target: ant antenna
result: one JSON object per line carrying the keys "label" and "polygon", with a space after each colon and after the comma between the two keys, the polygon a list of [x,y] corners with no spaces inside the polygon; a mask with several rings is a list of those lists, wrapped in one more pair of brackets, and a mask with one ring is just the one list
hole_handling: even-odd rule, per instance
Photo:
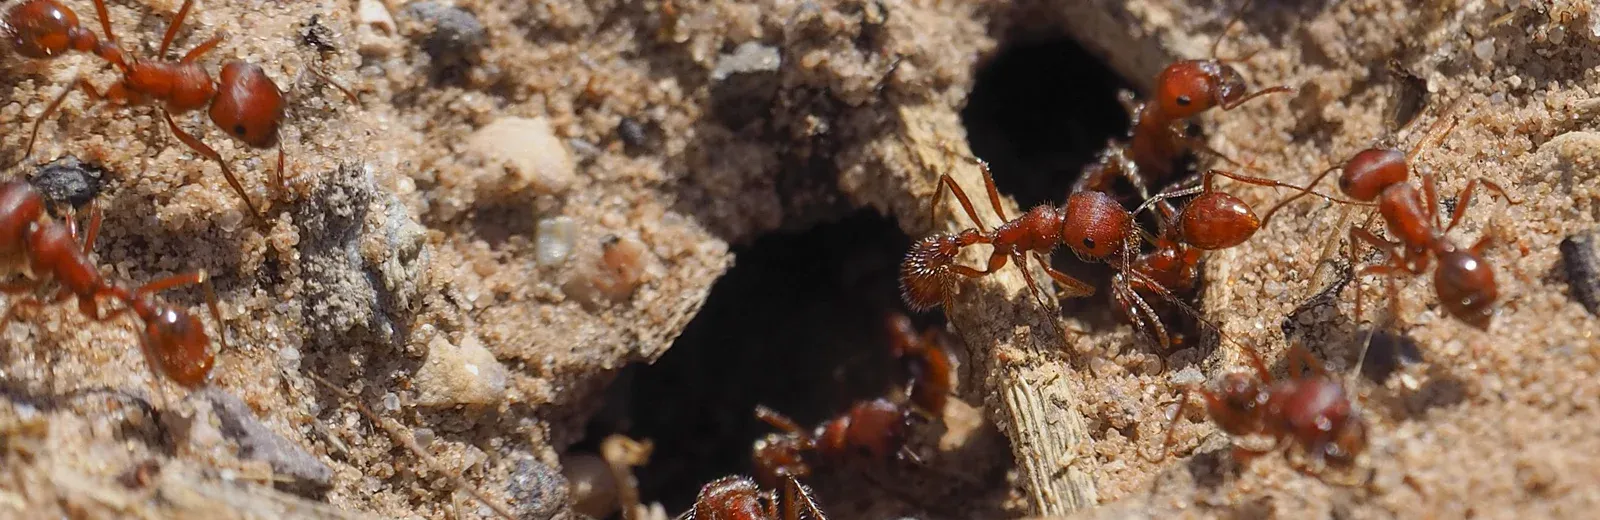
{"label": "ant antenna", "polygon": [[1220,44],[1236,24],[1242,21],[1242,17],[1245,11],[1253,4],[1253,0],[1246,0],[1235,13],[1214,42],[1211,49],[1211,57],[1220,61],[1241,62],[1249,59],[1255,52],[1237,59],[1223,60],[1217,57]]}

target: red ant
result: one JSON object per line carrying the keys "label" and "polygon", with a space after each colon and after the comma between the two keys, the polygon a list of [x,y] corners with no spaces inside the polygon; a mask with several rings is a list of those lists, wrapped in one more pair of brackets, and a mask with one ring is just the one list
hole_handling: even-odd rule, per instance
{"label": "red ant", "polygon": [[[949,188],[977,227],[952,234],[935,234],[918,241],[907,254],[901,268],[902,297],[913,310],[924,310],[951,303],[959,277],[983,277],[1005,266],[1009,259],[1023,265],[1030,251],[1049,276],[1067,289],[1067,297],[1092,296],[1095,288],[1050,266],[1043,256],[1063,243],[1083,260],[1106,262],[1118,271],[1112,282],[1113,297],[1119,308],[1160,345],[1171,345],[1171,339],[1155,312],[1138,292],[1154,293],[1196,315],[1174,293],[1193,289],[1200,250],[1232,247],[1250,238],[1261,225],[1248,205],[1236,197],[1214,189],[1213,178],[1218,175],[1253,184],[1301,189],[1295,185],[1213,169],[1203,175],[1200,188],[1162,193],[1145,204],[1159,206],[1168,215],[1160,237],[1145,237],[1157,245],[1155,253],[1137,255],[1137,244],[1145,232],[1135,226],[1133,215],[1110,196],[1101,191],[1075,191],[1063,207],[1037,206],[1023,216],[1005,222],[991,232],[981,223],[969,198],[949,174],[943,174],[932,206],[936,212],[945,188]],[[977,244],[989,244],[995,247],[984,271],[953,263],[962,248]],[[990,201],[997,214],[1006,218],[991,173],[983,160],[971,159],[981,167]],[[1172,209],[1165,199],[1201,193],[1180,211]],[[1025,268],[1022,273],[1040,306],[1046,308],[1040,288]]]}
{"label": "red ant", "polygon": [[[1429,146],[1443,140],[1457,125],[1453,106],[1441,114],[1439,119],[1408,153],[1394,148],[1376,147],[1358,152],[1342,165],[1328,168],[1301,190],[1309,190],[1331,172],[1340,171],[1339,188],[1345,195],[1362,202],[1375,202],[1395,241],[1384,240],[1362,226],[1351,226],[1348,233],[1352,245],[1349,255],[1351,265],[1355,265],[1357,242],[1364,241],[1387,253],[1385,263],[1362,268],[1356,274],[1357,278],[1370,274],[1385,276],[1391,305],[1399,305],[1394,280],[1399,273],[1424,274],[1434,258],[1439,262],[1432,278],[1438,298],[1448,314],[1480,330],[1487,330],[1498,293],[1493,271],[1482,254],[1492,241],[1488,233],[1471,247],[1462,249],[1446,236],[1461,220],[1471,203],[1475,191],[1480,185],[1491,190],[1512,205],[1520,203],[1509,196],[1505,189],[1490,180],[1473,179],[1460,191],[1448,225],[1441,226],[1437,190],[1433,174],[1423,171],[1421,192],[1409,181],[1412,161]],[[1363,299],[1358,283],[1356,301],[1356,320],[1360,320]],[[1304,195],[1304,191],[1269,210],[1266,219],[1283,206]]]}
{"label": "red ant", "polygon": [[[1132,114],[1133,123],[1127,147],[1113,146],[1075,182],[1073,191],[1109,191],[1115,175],[1122,175],[1135,185],[1141,197],[1148,197],[1148,187],[1172,176],[1176,162],[1190,149],[1204,149],[1226,160],[1219,152],[1211,151],[1179,125],[1212,108],[1232,110],[1255,98],[1269,94],[1293,92],[1293,87],[1281,85],[1250,92],[1242,74],[1229,64],[1248,60],[1249,56],[1228,60],[1215,58],[1223,37],[1219,36],[1212,46],[1210,59],[1181,60],[1168,66],[1156,77],[1156,95],[1154,101],[1136,102],[1126,95],[1121,99]],[[1223,35],[1230,31],[1251,2],[1246,2],[1224,29]]]}
{"label": "red ant", "polygon": [[933,418],[941,417],[954,384],[953,363],[943,345],[938,329],[931,327],[918,336],[909,317],[899,313],[890,313],[886,320],[890,336],[891,354],[904,363],[910,376],[907,393],[910,403],[920,411]]}
{"label": "red ant", "polygon": [[[808,513],[812,520],[826,520],[826,516],[812,498],[809,489],[791,477],[785,480],[785,497],[782,501],[770,490],[764,491],[751,479],[741,476],[728,476],[704,485],[690,510],[679,516],[679,520],[800,520],[802,511]],[[780,501],[782,512],[780,516]]]}
{"label": "red ant", "polygon": [[278,129],[284,117],[284,95],[258,65],[233,60],[223,64],[218,83],[195,61],[219,45],[223,37],[215,36],[192,49],[178,61],[167,61],[166,53],[195,0],[185,0],[167,29],[155,58],[144,62],[122,51],[111,28],[105,0],[93,0],[105,37],[102,42],[90,31],[80,27],[76,13],[55,0],[28,0],[6,12],[2,29],[20,55],[36,59],[51,59],[71,51],[91,53],[120,69],[122,80],[101,93],[80,76],[50,104],[34,124],[23,157],[30,156],[42,122],[55,112],[70,92],[80,89],[94,101],[106,100],[120,104],[159,103],[162,116],[173,134],[191,149],[218,163],[226,179],[258,221],[263,217],[219,153],[199,139],[179,129],[172,116],[208,107],[209,119],[232,137],[256,149],[278,147],[278,167],[273,176],[277,187],[286,192],[283,149],[278,144]]}
{"label": "red ant", "polygon": [[[1153,457],[1143,450],[1139,453],[1147,460],[1156,462],[1168,456],[1178,421],[1183,417],[1191,390],[1205,398],[1207,414],[1220,429],[1235,437],[1258,435],[1270,437],[1275,441],[1268,449],[1256,449],[1235,445],[1236,456],[1256,456],[1279,450],[1287,440],[1310,456],[1316,465],[1343,469],[1352,466],[1356,457],[1367,447],[1367,426],[1351,402],[1343,384],[1331,377],[1303,346],[1296,344],[1288,350],[1291,379],[1275,380],[1254,348],[1243,347],[1256,374],[1233,372],[1222,377],[1214,391],[1198,386],[1185,388],[1179,397],[1179,406],[1167,428],[1160,457]],[[1309,474],[1315,474],[1307,466],[1297,465],[1296,469]]]}
{"label": "red ant", "polygon": [[[14,261],[25,260],[28,279],[0,285],[0,292],[13,295],[32,292],[52,278],[61,285],[52,295],[42,300],[32,296],[13,303],[0,320],[1,328],[22,308],[36,308],[77,297],[81,313],[97,321],[108,321],[130,311],[144,323],[141,347],[153,372],[164,374],[182,386],[193,389],[204,384],[215,361],[204,327],[200,321],[185,311],[156,299],[154,293],[195,283],[202,286],[213,318],[222,323],[215,297],[205,271],[164,277],[132,289],[112,283],[104,278],[89,257],[101,223],[101,214],[94,208],[80,249],[77,224],[69,219],[65,224],[45,215],[43,196],[26,181],[11,181],[0,185],[0,256]],[[103,296],[125,304],[104,316],[100,315],[99,300]],[[225,335],[220,338],[226,350]]]}

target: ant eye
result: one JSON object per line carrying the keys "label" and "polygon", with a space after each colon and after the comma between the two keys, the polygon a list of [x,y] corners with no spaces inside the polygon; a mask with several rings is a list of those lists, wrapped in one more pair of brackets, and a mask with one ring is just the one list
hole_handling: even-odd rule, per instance
{"label": "ant eye", "polygon": [[1096,243],[1092,238],[1085,237],[1082,242],[1085,248],[1091,250],[1095,249]]}
{"label": "ant eye", "polygon": [[1177,105],[1178,104],[1181,106],[1187,106],[1191,104],[1191,98],[1186,95],[1181,95],[1176,98]]}
{"label": "ant eye", "polygon": [[241,124],[237,124],[234,128],[235,133],[243,137],[246,133],[246,128]]}

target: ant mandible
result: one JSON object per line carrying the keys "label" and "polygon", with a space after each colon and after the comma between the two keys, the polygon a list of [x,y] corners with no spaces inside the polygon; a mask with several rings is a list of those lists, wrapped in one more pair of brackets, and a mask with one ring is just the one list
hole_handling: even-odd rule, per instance
{"label": "ant mandible", "polygon": [[71,51],[91,53],[118,68],[123,78],[101,94],[85,78],[77,78],[49,105],[34,124],[22,160],[31,155],[41,123],[52,115],[71,92],[81,90],[95,102],[105,100],[120,104],[157,103],[169,130],[190,149],[218,163],[228,183],[259,222],[263,217],[219,153],[198,138],[180,129],[172,116],[208,107],[210,121],[234,138],[257,150],[278,147],[278,162],[273,181],[282,192],[287,192],[284,176],[284,152],[279,143],[278,131],[284,117],[285,105],[283,94],[259,66],[238,60],[225,62],[216,83],[196,60],[219,45],[223,38],[217,35],[195,47],[177,61],[167,61],[166,53],[195,0],[185,0],[166,31],[154,60],[139,60],[121,49],[112,30],[105,0],[93,0],[105,37],[103,41],[79,25],[76,13],[55,0],[28,0],[5,12],[4,25],[12,47],[21,55],[36,59],[52,59]]}
{"label": "ant mandible", "polygon": [[1232,110],[1251,100],[1268,94],[1294,92],[1294,87],[1279,85],[1251,92],[1242,74],[1230,64],[1248,60],[1249,56],[1233,59],[1217,59],[1218,48],[1223,38],[1241,18],[1252,3],[1247,1],[1225,27],[1222,34],[1212,43],[1211,58],[1178,61],[1166,67],[1156,78],[1156,95],[1153,101],[1136,102],[1125,93],[1121,100],[1133,115],[1129,141],[1126,146],[1113,146],[1077,180],[1072,191],[1109,191],[1115,176],[1121,175],[1135,185],[1141,197],[1148,198],[1149,185],[1160,183],[1174,174],[1178,160],[1191,149],[1201,149],[1228,160],[1222,154],[1212,151],[1181,127],[1192,118],[1213,108]]}
{"label": "ant mandible", "polygon": [[[1271,448],[1257,449],[1234,445],[1236,456],[1251,457],[1276,451],[1288,441],[1310,456],[1313,465],[1343,469],[1353,466],[1356,457],[1367,447],[1367,426],[1351,402],[1343,384],[1329,375],[1321,364],[1300,344],[1296,343],[1288,351],[1291,378],[1279,380],[1273,378],[1259,354],[1252,348],[1242,346],[1256,374],[1233,372],[1222,377],[1213,391],[1200,386],[1186,387],[1179,396],[1179,407],[1167,427],[1160,455],[1153,457],[1142,448],[1139,455],[1152,462],[1157,462],[1169,455],[1177,423],[1183,417],[1190,391],[1199,393],[1204,399],[1208,416],[1222,430],[1232,436],[1266,436],[1275,440]],[[1316,474],[1308,466],[1296,464],[1294,468],[1308,474]]]}
{"label": "ant mandible", "polygon": [[826,516],[811,496],[810,490],[792,477],[785,480],[784,492],[785,499],[781,500],[770,490],[762,490],[755,481],[743,476],[729,476],[711,482],[703,486],[690,510],[679,516],[677,520],[799,520],[803,511],[813,520],[826,520]]}
{"label": "ant mandible", "polygon": [[[104,278],[89,257],[101,223],[99,207],[91,207],[91,217],[80,249],[77,224],[69,219],[65,224],[45,215],[43,196],[26,181],[11,181],[0,185],[0,258],[25,261],[27,279],[0,285],[0,292],[11,295],[31,293],[53,278],[61,287],[42,300],[31,295],[12,304],[0,319],[1,328],[23,308],[37,308],[76,296],[81,313],[97,321],[110,321],[130,311],[144,323],[141,348],[152,371],[166,376],[186,388],[197,388],[206,382],[215,360],[203,324],[188,312],[155,299],[155,293],[182,286],[198,284],[203,288],[210,311],[220,327],[223,322],[206,271],[164,277],[132,289],[111,282]],[[102,296],[125,304],[106,315],[101,316],[98,301]],[[225,334],[219,337],[226,350]]]}
{"label": "ant mandible", "polygon": [[[1350,265],[1355,265],[1357,244],[1363,241],[1385,252],[1386,260],[1382,264],[1364,267],[1356,273],[1358,280],[1368,274],[1385,276],[1391,305],[1399,305],[1395,277],[1402,273],[1421,275],[1437,260],[1432,280],[1440,303],[1449,315],[1480,330],[1487,330],[1499,291],[1492,269],[1483,254],[1493,239],[1488,233],[1470,248],[1460,248],[1446,236],[1461,220],[1479,186],[1489,189],[1512,205],[1519,204],[1499,184],[1483,179],[1472,179],[1460,191],[1448,225],[1441,225],[1436,184],[1432,172],[1421,172],[1421,190],[1409,182],[1411,163],[1427,148],[1442,141],[1457,125],[1454,103],[1438,119],[1408,153],[1388,147],[1374,147],[1357,153],[1343,164],[1325,170],[1303,189],[1308,190],[1334,171],[1340,171],[1339,188],[1345,195],[1362,202],[1375,202],[1394,242],[1381,238],[1362,226],[1350,226],[1348,233],[1351,244],[1349,255]],[[1361,320],[1363,296],[1358,283],[1356,297],[1356,320]],[[1304,191],[1269,210],[1267,219],[1280,208],[1304,195]]]}

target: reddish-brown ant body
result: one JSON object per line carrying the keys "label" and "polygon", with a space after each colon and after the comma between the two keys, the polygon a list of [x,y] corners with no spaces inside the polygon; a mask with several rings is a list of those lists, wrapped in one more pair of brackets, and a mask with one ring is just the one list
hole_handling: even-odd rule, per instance
{"label": "reddish-brown ant body", "polygon": [[[1276,441],[1268,449],[1254,449],[1236,445],[1235,450],[1238,455],[1253,456],[1276,451],[1288,441],[1310,456],[1314,465],[1344,469],[1350,467],[1367,445],[1367,426],[1351,402],[1343,384],[1331,377],[1303,346],[1296,344],[1289,349],[1290,379],[1278,380],[1273,378],[1258,353],[1249,347],[1244,349],[1256,374],[1235,372],[1225,375],[1214,390],[1198,387],[1186,388],[1180,395],[1179,406],[1167,428],[1160,457],[1153,457],[1141,449],[1141,456],[1154,462],[1166,457],[1173,439],[1176,424],[1183,417],[1190,391],[1197,392],[1204,398],[1208,415],[1218,428],[1233,436],[1266,436]],[[1310,468],[1299,465],[1299,470],[1311,473]]]}
{"label": "reddish-brown ant body", "polygon": [[[278,130],[284,117],[285,104],[283,94],[259,66],[239,61],[225,62],[217,83],[196,60],[222,43],[220,35],[205,41],[176,61],[169,61],[165,55],[195,0],[186,0],[169,25],[154,60],[140,60],[125,52],[118,44],[110,24],[105,0],[93,0],[105,36],[103,40],[80,26],[75,12],[55,0],[28,0],[7,11],[0,27],[17,53],[34,59],[51,59],[72,51],[91,53],[119,69],[123,79],[101,93],[82,78],[75,79],[60,96],[52,101],[34,124],[23,157],[30,156],[42,122],[50,117],[73,90],[82,90],[94,101],[105,100],[120,104],[158,103],[166,124],[176,137],[191,149],[218,163],[231,188],[236,191],[256,219],[262,216],[220,154],[198,138],[180,129],[172,116],[206,108],[212,122],[234,138],[256,149],[278,147]],[[278,188],[284,188],[284,151],[280,145],[274,179]]]}
{"label": "reddish-brown ant body", "polygon": [[905,365],[910,376],[907,391],[910,403],[920,411],[935,419],[941,417],[955,382],[952,362],[948,352],[944,347],[938,329],[930,327],[919,335],[916,331],[909,317],[897,312],[889,314],[886,320],[889,329],[891,353]]}
{"label": "reddish-brown ant body", "polygon": [[[1242,74],[1228,63],[1246,59],[1225,60],[1217,58],[1217,48],[1221,41],[1221,36],[1213,43],[1210,59],[1181,60],[1168,66],[1156,77],[1156,96],[1152,101],[1136,102],[1126,96],[1123,100],[1132,115],[1132,125],[1127,146],[1114,145],[1094,164],[1089,167],[1075,184],[1073,191],[1109,191],[1117,175],[1128,179],[1143,197],[1148,197],[1149,187],[1172,177],[1182,156],[1194,149],[1206,148],[1187,132],[1186,123],[1196,116],[1213,108],[1232,110],[1255,98],[1269,94],[1295,91],[1290,86],[1280,85],[1251,92]],[[1236,15],[1223,30],[1224,36],[1240,18]],[[1248,1],[1240,10],[1241,14],[1249,5]]]}
{"label": "reddish-brown ant body", "polygon": [[[208,306],[220,327],[222,321],[205,271],[165,277],[132,289],[113,283],[102,276],[88,256],[100,227],[100,213],[94,210],[81,246],[76,223],[53,220],[45,214],[43,196],[28,182],[12,181],[0,185],[0,256],[14,264],[21,264],[28,279],[0,285],[0,292],[15,295],[34,291],[49,280],[55,280],[61,287],[43,300],[31,296],[13,303],[0,320],[3,327],[20,308],[34,308],[76,297],[83,314],[97,321],[108,321],[130,311],[144,323],[141,346],[152,371],[165,375],[188,389],[205,384],[214,360],[203,324],[188,312],[155,299],[154,293],[180,286],[198,284],[205,290]],[[124,304],[103,317],[100,313],[99,300],[103,297]]]}
{"label": "reddish-brown ant body", "polygon": [[[1436,294],[1448,314],[1476,328],[1487,329],[1499,291],[1492,270],[1483,254],[1492,240],[1488,233],[1470,248],[1460,248],[1446,236],[1461,220],[1479,186],[1489,189],[1512,205],[1520,203],[1509,196],[1504,188],[1489,180],[1472,179],[1460,191],[1448,225],[1441,225],[1437,189],[1433,175],[1427,171],[1421,174],[1421,189],[1409,182],[1412,161],[1432,143],[1440,142],[1456,125],[1452,107],[1441,114],[1439,119],[1408,153],[1393,148],[1377,147],[1358,152],[1343,164],[1324,170],[1304,190],[1308,190],[1327,175],[1339,170],[1339,188],[1345,195],[1362,202],[1376,202],[1382,217],[1395,241],[1382,239],[1361,225],[1349,228],[1351,266],[1355,263],[1357,242],[1367,242],[1387,254],[1384,264],[1364,267],[1357,272],[1357,277],[1373,274],[1386,277],[1391,304],[1398,305],[1394,278],[1403,273],[1422,275],[1436,259],[1433,277]],[[1267,213],[1267,219],[1280,208],[1301,196],[1303,192],[1282,202]],[[1362,295],[1358,285],[1356,300],[1357,321],[1361,317]]]}
{"label": "reddish-brown ant body", "polygon": [[781,500],[771,490],[764,490],[754,481],[744,476],[728,476],[709,483],[703,486],[690,510],[679,516],[678,520],[799,520],[803,511],[813,520],[826,520],[826,516],[812,499],[809,489],[793,478],[785,479],[785,498]]}
{"label": "reddish-brown ant body", "polygon": [[[986,276],[1013,261],[1021,265],[1031,251],[1049,276],[1067,289],[1067,298],[1093,295],[1094,287],[1051,267],[1043,257],[1063,243],[1083,260],[1104,262],[1118,270],[1111,287],[1116,305],[1160,346],[1171,345],[1170,337],[1149,303],[1139,293],[1151,293],[1182,306],[1177,294],[1193,289],[1201,251],[1235,246],[1250,238],[1263,223],[1243,200],[1214,188],[1213,180],[1217,175],[1252,184],[1302,189],[1285,183],[1213,169],[1202,175],[1202,184],[1198,188],[1163,193],[1145,203],[1161,208],[1164,214],[1162,234],[1152,239],[1158,249],[1142,256],[1137,251],[1142,231],[1135,226],[1133,213],[1122,207],[1112,196],[1100,191],[1075,191],[1061,207],[1039,205],[1017,219],[1007,221],[990,232],[978,218],[970,199],[949,174],[943,174],[932,206],[936,209],[946,187],[950,190],[977,227],[951,234],[934,234],[915,243],[901,265],[902,296],[912,310],[924,310],[951,303],[958,279]],[[964,247],[989,243],[994,249],[983,271],[953,262]],[[991,172],[982,160],[973,159],[984,173],[986,191],[995,212],[1005,218]],[[1180,210],[1173,210],[1166,199],[1200,193]],[[1041,306],[1045,306],[1039,287],[1025,268],[1025,279]]]}

